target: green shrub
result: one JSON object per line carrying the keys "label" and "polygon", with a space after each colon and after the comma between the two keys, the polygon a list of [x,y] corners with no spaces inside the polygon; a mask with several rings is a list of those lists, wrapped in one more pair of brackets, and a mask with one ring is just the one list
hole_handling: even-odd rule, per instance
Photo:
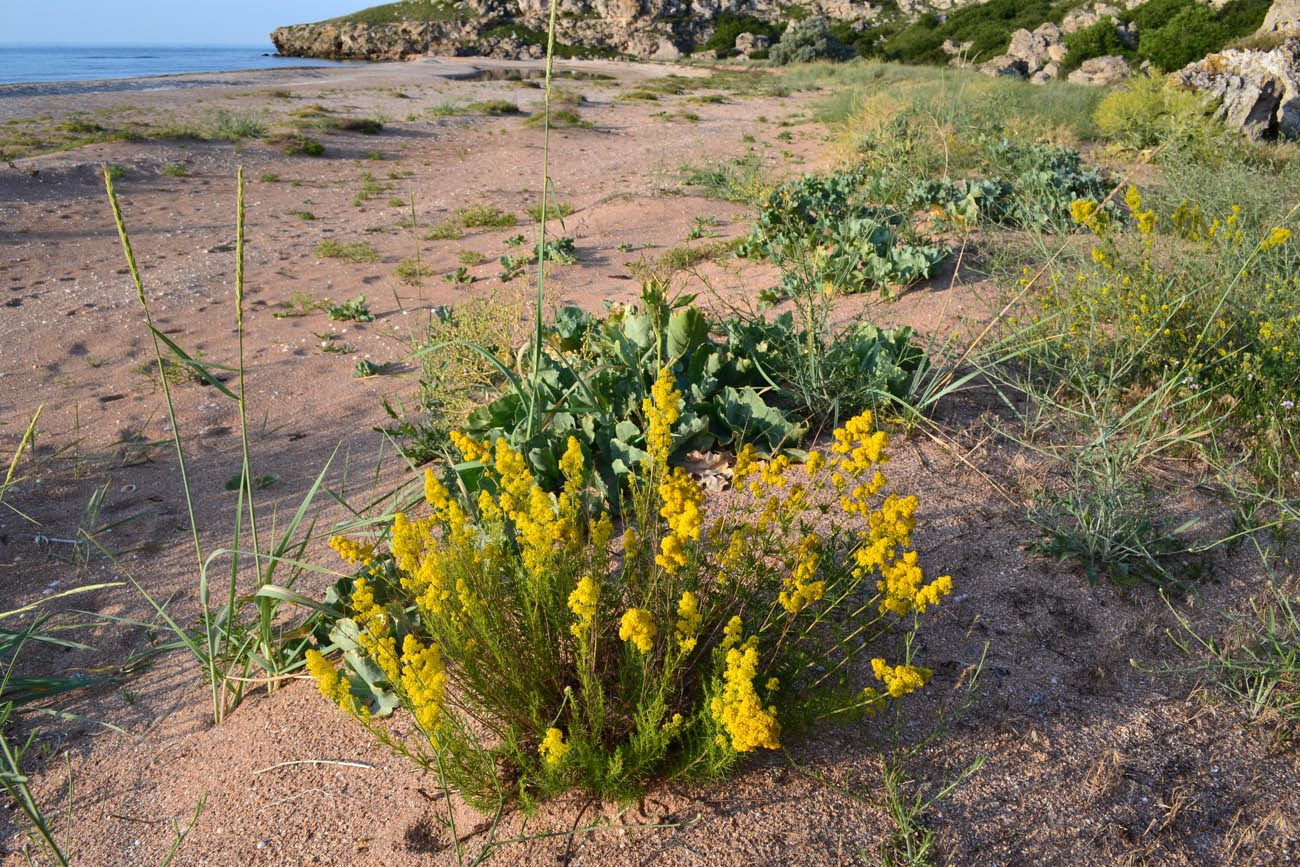
{"label": "green shrub", "polygon": [[783,268],[782,284],[785,294],[798,295],[800,283],[832,286],[840,292],[854,293],[875,287],[885,296],[930,275],[947,253],[935,246],[908,243],[905,239],[908,229],[906,217],[900,212],[861,203],[861,192],[867,173],[860,167],[824,175],[808,174],[772,190],[759,206],[753,234],[741,248],[739,255],[768,257]]}
{"label": "green shrub", "polygon": [[1108,93],[1097,106],[1093,116],[1099,131],[1105,138],[1133,148],[1150,148],[1162,143],[1180,129],[1188,131],[1191,126],[1207,122],[1201,97],[1197,95],[1168,86],[1162,78],[1138,76],[1128,81],[1124,87]]}
{"label": "green shrub", "polygon": [[379,261],[379,254],[371,244],[364,242],[344,244],[334,240],[325,240],[318,243],[315,251],[317,256],[324,258],[342,258],[355,263]]}
{"label": "green shrub", "polygon": [[1195,0],[1150,0],[1122,16],[1139,27],[1138,55],[1164,71],[1172,71],[1221,49],[1232,40],[1250,35],[1260,27],[1270,5],[1269,0],[1231,0],[1215,12]]}
{"label": "green shrub", "polygon": [[702,47],[705,50],[715,50],[719,57],[729,57],[736,54],[734,46],[737,37],[746,32],[768,37],[774,44],[779,40],[785,27],[784,23],[773,24],[748,15],[740,15],[730,12],[724,12],[714,20],[714,31]]}
{"label": "green shrub", "polygon": [[1130,49],[1123,43],[1112,21],[1108,18],[1104,18],[1091,26],[1064,36],[1064,44],[1069,52],[1061,63],[1060,72],[1064,75],[1080,67],[1084,61],[1097,57],[1111,55],[1132,56]]}
{"label": "green shrub", "polygon": [[[704,489],[668,458],[684,432],[684,396],[671,373],[662,370],[644,404],[649,449],[626,468],[630,522],[615,555],[612,515],[587,499],[591,459],[578,437],[569,437],[559,461],[560,492],[547,495],[521,452],[501,441],[489,447],[461,435],[455,440],[483,493],[466,504],[428,472],[425,489],[431,514],[399,515],[392,524],[390,554],[338,537],[331,544],[363,569],[337,589],[348,613],[330,632],[348,667],[342,674],[318,652],[310,651],[308,664],[322,694],[354,717],[383,743],[424,769],[436,768],[469,804],[481,810],[499,809],[505,790],[529,803],[575,789],[602,798],[633,799],[658,779],[707,780],[722,777],[743,754],[779,747],[785,734],[818,720],[861,720],[926,684],[932,674],[911,659],[921,614],[952,591],[950,576],[926,581],[910,549],[917,499],[880,494],[887,437],[866,413],[837,430],[830,458],[814,452],[799,470],[783,457],[760,463],[749,449],[741,453],[734,477],[750,494],[703,524]],[[411,717],[405,735],[376,721],[374,715],[399,706]],[[822,504],[838,498],[839,508],[827,514]]]}
{"label": "green shrub", "polygon": [[846,60],[854,54],[853,49],[847,47],[830,32],[830,25],[825,17],[813,16],[789,25],[781,38],[769,51],[769,59],[778,66],[794,63],[806,63],[822,60]]}

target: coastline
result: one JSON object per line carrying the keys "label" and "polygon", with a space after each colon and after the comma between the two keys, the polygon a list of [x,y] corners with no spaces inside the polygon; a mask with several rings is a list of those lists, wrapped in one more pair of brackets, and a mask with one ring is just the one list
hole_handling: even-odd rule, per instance
{"label": "coastline", "polygon": [[[516,61],[477,57],[459,58],[426,56],[404,61],[381,61],[265,68],[198,73],[176,73],[128,78],[0,84],[0,121],[47,115],[56,119],[70,113],[112,110],[128,104],[150,109],[182,108],[206,99],[221,98],[239,88],[300,88],[332,86],[344,89],[413,86],[433,80],[463,80],[476,78],[492,70],[541,70],[539,61]],[[577,67],[605,61],[570,61],[563,65]]]}

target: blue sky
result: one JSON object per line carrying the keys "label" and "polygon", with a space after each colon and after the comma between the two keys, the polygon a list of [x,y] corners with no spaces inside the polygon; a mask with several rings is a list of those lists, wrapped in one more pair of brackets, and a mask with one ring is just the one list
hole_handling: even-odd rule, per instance
{"label": "blue sky", "polygon": [[326,19],[374,5],[384,0],[218,0],[214,2],[182,2],[173,0],[0,0],[0,43],[165,43],[271,45],[267,34],[277,26]]}

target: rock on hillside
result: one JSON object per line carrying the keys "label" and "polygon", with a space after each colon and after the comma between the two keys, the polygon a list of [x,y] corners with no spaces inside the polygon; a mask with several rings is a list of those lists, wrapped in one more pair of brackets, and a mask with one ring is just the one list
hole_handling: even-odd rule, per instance
{"label": "rock on hillside", "polygon": [[[481,55],[511,58],[537,57],[543,54],[549,9],[548,0],[461,0],[457,3],[421,3],[421,20],[400,20],[402,3],[376,8],[399,20],[375,22],[363,13],[329,21],[278,28],[270,36],[281,55],[348,59],[393,60],[426,54]],[[717,17],[728,13],[773,21],[782,20],[786,4],[771,0],[617,0],[559,0],[556,38],[564,54],[615,53],[644,58],[673,59],[711,34]],[[861,0],[814,0],[803,8],[836,20],[869,20],[879,14],[879,8]]]}
{"label": "rock on hillside", "polygon": [[1300,37],[1290,37],[1272,51],[1229,50],[1213,54],[1171,75],[1173,85],[1206,93],[1217,104],[1216,117],[1231,125],[1239,127],[1251,138],[1272,138],[1278,135],[1300,140]]}

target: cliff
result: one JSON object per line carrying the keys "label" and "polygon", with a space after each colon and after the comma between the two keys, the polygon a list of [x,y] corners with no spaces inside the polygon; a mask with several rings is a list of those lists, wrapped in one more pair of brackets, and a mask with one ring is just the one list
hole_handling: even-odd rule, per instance
{"label": "cliff", "polygon": [[[329,21],[278,28],[270,36],[281,55],[341,59],[394,60],[431,53],[449,55],[480,55],[511,58],[543,55],[549,7],[547,0],[462,0],[458,3],[400,2],[374,8]],[[720,16],[749,17],[768,22],[783,22],[791,4],[771,0],[560,0],[556,38],[562,55],[624,55],[642,58],[673,59],[710,36]],[[876,18],[881,9],[861,0],[817,0],[803,5],[806,11],[860,26]]]}

